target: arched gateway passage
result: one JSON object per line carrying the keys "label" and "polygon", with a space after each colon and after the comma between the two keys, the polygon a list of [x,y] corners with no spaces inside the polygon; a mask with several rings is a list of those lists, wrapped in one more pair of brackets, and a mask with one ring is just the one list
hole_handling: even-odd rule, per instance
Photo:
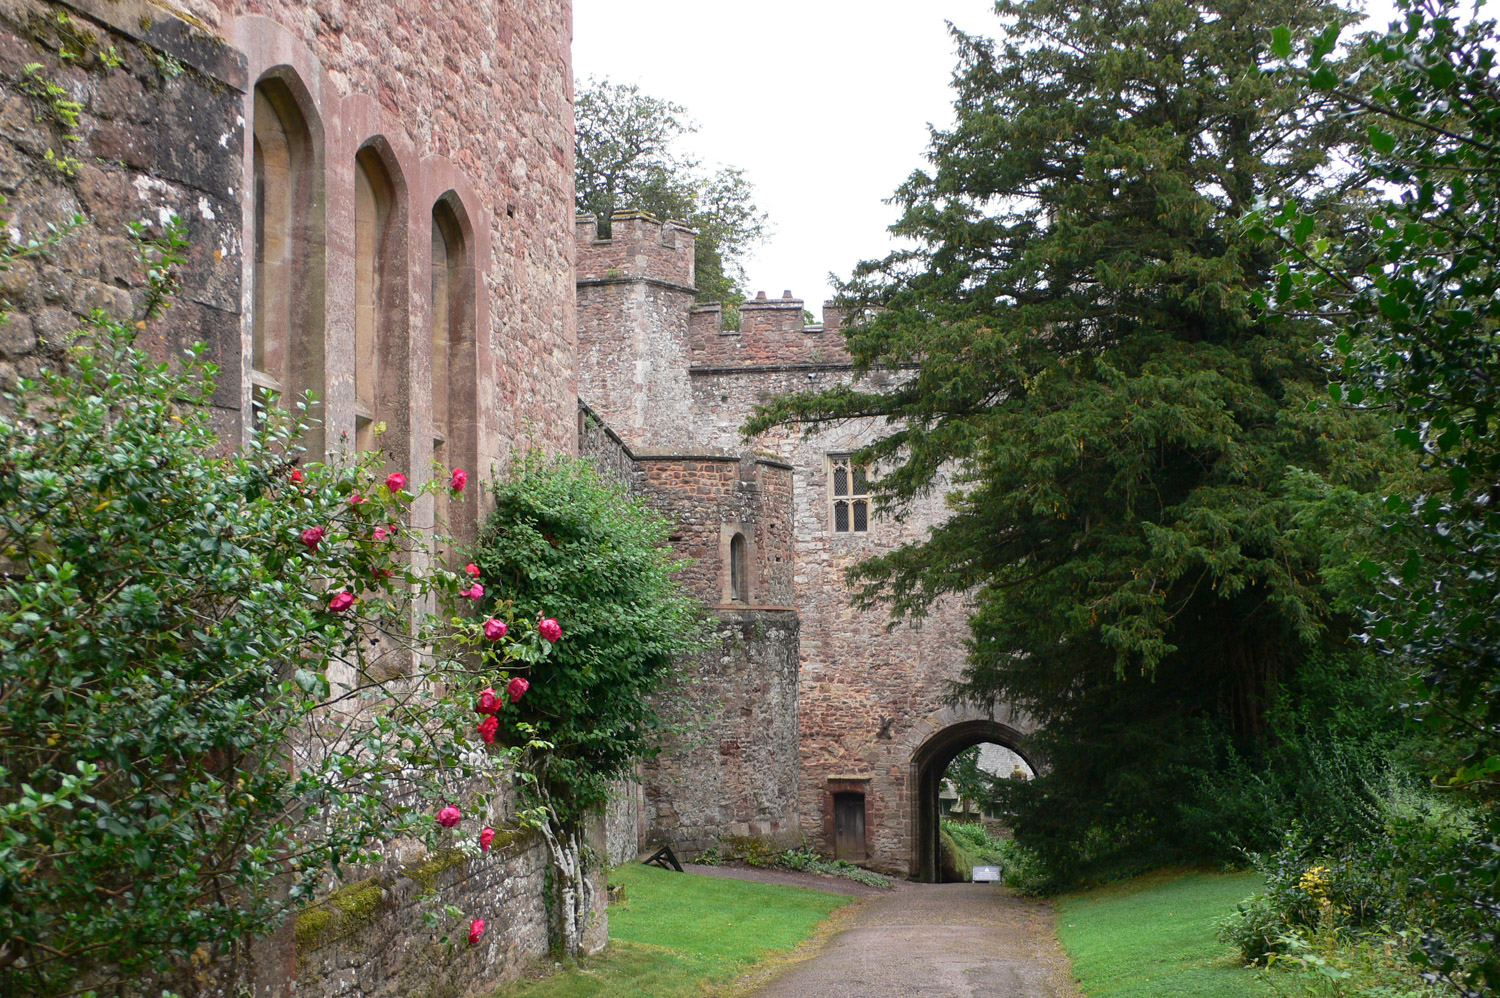
{"label": "arched gateway passage", "polygon": [[915,790],[912,812],[911,844],[913,849],[910,870],[911,878],[925,882],[936,882],[940,868],[939,849],[940,788],[944,774],[954,759],[967,748],[987,742],[1004,746],[1019,755],[1034,772],[1038,770],[1037,760],[1031,754],[1024,734],[1012,726],[990,719],[975,719],[954,723],[938,731],[921,744],[913,754],[911,765],[911,785]]}

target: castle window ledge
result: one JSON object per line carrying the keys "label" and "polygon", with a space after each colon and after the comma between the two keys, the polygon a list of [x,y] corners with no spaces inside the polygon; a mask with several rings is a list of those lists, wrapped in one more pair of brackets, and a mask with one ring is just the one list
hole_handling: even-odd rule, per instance
{"label": "castle window ledge", "polygon": [[282,383],[274,377],[262,371],[252,370],[250,374],[251,386],[263,392],[283,393],[284,389]]}

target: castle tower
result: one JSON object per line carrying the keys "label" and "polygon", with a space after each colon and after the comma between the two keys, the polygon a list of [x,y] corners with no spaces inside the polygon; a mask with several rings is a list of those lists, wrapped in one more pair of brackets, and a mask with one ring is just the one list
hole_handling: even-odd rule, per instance
{"label": "castle tower", "polygon": [[681,449],[693,441],[688,373],[690,358],[689,315],[696,295],[694,265],[696,231],[676,222],[663,222],[644,212],[616,212],[611,219],[611,237],[600,238],[594,215],[577,217],[577,305],[579,396],[633,449]]}

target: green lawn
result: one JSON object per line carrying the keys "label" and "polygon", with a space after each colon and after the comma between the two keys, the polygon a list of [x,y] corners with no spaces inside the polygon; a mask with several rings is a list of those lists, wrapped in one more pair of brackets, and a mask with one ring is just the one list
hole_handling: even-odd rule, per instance
{"label": "green lawn", "polygon": [[759,884],[695,874],[681,874],[633,863],[612,871],[610,881],[626,886],[626,901],[609,909],[611,944],[605,953],[544,979],[524,981],[498,992],[494,998],[610,998],[628,996],[674,997],[700,995],[705,985],[725,985],[765,961],[796,947],[834,910],[853,899],[813,890]]}
{"label": "green lawn", "polygon": [[1261,887],[1258,874],[1152,874],[1130,882],[1063,898],[1058,904],[1057,929],[1086,998],[1142,998],[1161,996],[1201,998],[1254,998],[1272,993],[1256,971],[1240,967],[1235,950],[1216,939],[1216,923],[1232,912],[1235,904]]}

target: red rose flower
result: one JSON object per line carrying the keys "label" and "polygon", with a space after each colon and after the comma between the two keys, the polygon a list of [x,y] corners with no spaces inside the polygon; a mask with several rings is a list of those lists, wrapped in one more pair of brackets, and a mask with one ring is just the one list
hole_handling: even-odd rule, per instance
{"label": "red rose flower", "polygon": [[333,612],[341,612],[352,606],[355,601],[355,597],[353,593],[346,591],[342,591],[333,596],[330,600],[328,606],[329,610]]}
{"label": "red rose flower", "polygon": [[494,742],[498,728],[498,721],[496,717],[492,715],[486,717],[483,721],[478,724],[477,729],[485,744],[491,744]]}
{"label": "red rose flower", "polygon": [[450,484],[451,490],[456,493],[462,492],[466,485],[468,476],[462,468],[454,468],[451,473]]}
{"label": "red rose flower", "polygon": [[506,623],[496,618],[492,617],[485,621],[483,628],[483,632],[486,638],[491,641],[497,641],[505,636],[508,629]]}
{"label": "red rose flower", "polygon": [[357,506],[367,500],[360,493],[355,493],[349,497],[348,503],[352,506]]}
{"label": "red rose flower", "polygon": [[518,702],[529,688],[529,683],[524,677],[515,677],[507,684],[506,691],[510,698],[512,703]]}
{"label": "red rose flower", "polygon": [[438,811],[436,818],[437,823],[446,828],[451,828],[457,825],[461,821],[462,817],[461,811],[456,806],[448,805]]}
{"label": "red rose flower", "polygon": [[471,924],[468,935],[468,941],[471,946],[477,945],[485,932],[485,921],[482,919],[475,919]]}
{"label": "red rose flower", "polygon": [[503,704],[491,686],[480,692],[478,703],[475,709],[478,714],[494,714]]}
{"label": "red rose flower", "polygon": [[406,476],[400,473],[391,473],[387,478],[385,482],[386,487],[393,495],[400,492],[405,486],[407,482]]}
{"label": "red rose flower", "polygon": [[289,479],[293,484],[302,485],[305,481],[305,476],[300,469],[293,468],[288,474]]}
{"label": "red rose flower", "polygon": [[305,529],[300,536],[300,541],[312,551],[316,551],[321,541],[325,535],[325,529],[321,526],[314,526]]}
{"label": "red rose flower", "polygon": [[553,618],[545,618],[540,621],[538,625],[538,631],[542,638],[551,643],[555,643],[560,640],[561,634],[560,626],[557,620]]}
{"label": "red rose flower", "polygon": [[490,850],[491,844],[497,833],[493,828],[486,826],[481,832],[479,838],[481,850],[486,851]]}
{"label": "red rose flower", "polygon": [[464,571],[470,576],[476,578],[481,574],[481,571],[477,565],[471,562],[466,565]]}

